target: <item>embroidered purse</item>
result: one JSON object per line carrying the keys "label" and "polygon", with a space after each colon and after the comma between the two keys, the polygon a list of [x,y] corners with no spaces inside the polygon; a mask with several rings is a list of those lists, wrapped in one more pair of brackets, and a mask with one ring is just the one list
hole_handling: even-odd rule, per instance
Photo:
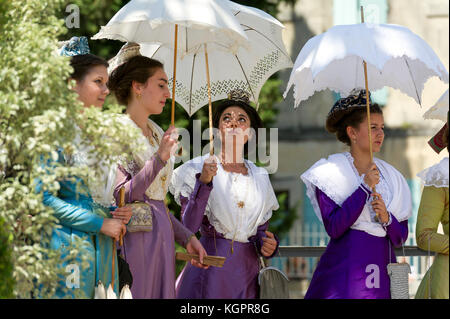
{"label": "embroidered purse", "polygon": [[[135,201],[135,202],[125,205],[132,208],[132,216],[128,223],[126,227],[128,232],[141,232],[139,231],[147,232],[152,231],[153,226],[152,219],[152,212],[151,207],[147,203],[143,202]],[[132,199],[131,193],[132,187],[132,183],[130,186],[129,198]]]}
{"label": "embroidered purse", "polygon": [[152,231],[152,214],[151,207],[147,203],[141,202],[133,202],[135,203],[127,204],[127,206],[132,208],[133,213],[131,218],[129,222],[126,227],[128,232],[137,232],[142,231],[147,232]]}

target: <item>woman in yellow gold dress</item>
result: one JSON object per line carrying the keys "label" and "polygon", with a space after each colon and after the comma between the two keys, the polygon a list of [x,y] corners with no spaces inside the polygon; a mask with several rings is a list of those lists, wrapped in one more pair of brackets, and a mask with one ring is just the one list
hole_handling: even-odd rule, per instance
{"label": "woman in yellow gold dress", "polygon": [[[416,238],[418,247],[431,253],[437,253],[433,263],[425,275],[419,287],[415,297],[417,299],[449,299],[449,196],[449,158],[445,157],[441,162],[426,169],[418,174],[418,175],[425,183],[419,208],[416,229]],[[442,142],[444,147],[446,146],[448,152],[448,122],[447,122]],[[437,233],[438,223],[442,223],[444,234]]]}

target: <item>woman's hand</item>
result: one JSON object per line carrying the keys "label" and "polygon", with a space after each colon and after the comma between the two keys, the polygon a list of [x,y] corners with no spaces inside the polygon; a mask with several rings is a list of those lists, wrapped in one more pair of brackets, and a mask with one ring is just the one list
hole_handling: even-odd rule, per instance
{"label": "woman's hand", "polygon": [[372,190],[375,186],[375,185],[379,183],[380,175],[380,174],[375,164],[373,163],[372,163],[369,169],[365,174],[364,181],[371,189]]}
{"label": "woman's hand", "polygon": [[210,267],[208,266],[203,264],[203,260],[204,256],[208,256],[207,255],[206,251],[200,242],[196,237],[195,235],[190,238],[190,239],[186,246],[186,249],[189,254],[195,254],[199,255],[200,263],[193,259],[191,260],[191,264],[196,267],[204,269],[208,269]]}
{"label": "woman's hand", "polygon": [[123,223],[124,224],[128,224],[133,214],[132,209],[130,206],[123,206],[125,207],[120,207],[116,209],[117,210],[111,212],[112,216],[116,219],[120,219]]}
{"label": "woman's hand", "polygon": [[213,178],[217,173],[217,162],[215,157],[213,156],[209,156],[204,162],[201,174],[199,178],[199,179],[202,183],[207,184],[211,182]]}
{"label": "woman's hand", "polygon": [[121,235],[125,235],[126,231],[126,228],[122,221],[119,219],[108,218],[104,218],[102,226],[100,230],[100,232],[116,240],[119,240],[120,236]]}
{"label": "woman's hand", "polygon": [[277,242],[274,237],[274,234],[268,231],[265,231],[265,232],[267,236],[262,238],[263,242],[263,246],[261,248],[261,254],[265,257],[269,257],[273,254],[276,249],[277,245]]}
{"label": "woman's hand", "polygon": [[372,192],[371,196],[375,198],[371,201],[371,204],[378,218],[381,223],[386,224],[389,220],[389,213],[388,213],[384,202],[380,194],[376,193],[377,192]]}
{"label": "woman's hand", "polygon": [[161,141],[159,148],[157,152],[161,160],[166,161],[174,154],[178,144],[178,136],[177,129],[173,126],[171,125],[167,131],[164,134]]}

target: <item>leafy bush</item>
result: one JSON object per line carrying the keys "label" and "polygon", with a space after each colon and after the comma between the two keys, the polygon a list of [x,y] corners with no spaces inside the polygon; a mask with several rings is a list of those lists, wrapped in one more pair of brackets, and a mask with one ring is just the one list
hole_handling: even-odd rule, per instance
{"label": "leafy bush", "polygon": [[[67,80],[72,70],[68,58],[56,56],[57,38],[65,32],[64,20],[56,18],[56,14],[62,11],[63,0],[17,0],[0,2],[0,110],[0,217],[3,221],[1,248],[0,253],[2,274],[11,275],[14,283],[13,296],[18,298],[47,297],[52,296],[58,283],[58,277],[67,275],[62,268],[60,252],[49,250],[49,239],[57,221],[51,209],[43,205],[42,192],[36,193],[36,180],[43,182],[43,191],[56,193],[59,187],[58,180],[73,175],[88,179],[98,177],[100,173],[98,162],[103,161],[106,165],[114,160],[114,156],[134,146],[128,142],[136,139],[137,130],[123,130],[114,115],[120,108],[112,106],[108,113],[94,108],[84,108],[70,88],[74,83]],[[96,163],[91,167],[67,167],[59,165],[50,171],[41,165],[51,159],[56,160],[58,147],[64,149],[67,154],[76,150],[73,141],[77,126],[83,128],[79,136],[96,150]],[[73,259],[78,250],[76,244],[67,260]],[[13,266],[12,275],[8,264],[8,259]],[[4,238],[8,238],[6,245]]]}

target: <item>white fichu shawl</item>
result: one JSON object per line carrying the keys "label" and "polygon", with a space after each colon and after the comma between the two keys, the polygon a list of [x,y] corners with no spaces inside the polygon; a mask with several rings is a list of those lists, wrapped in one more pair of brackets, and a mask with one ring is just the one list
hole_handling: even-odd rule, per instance
{"label": "white fichu shawl", "polygon": [[[321,159],[300,176],[307,188],[307,195],[311,202],[317,217],[322,221],[321,213],[316,196],[316,186],[338,205],[342,206],[343,202],[359,187],[362,181],[362,177],[358,176],[347,156],[343,153],[330,155],[327,159]],[[374,161],[378,168],[387,185],[387,189],[383,189],[379,190],[377,185],[376,190],[383,198],[388,212],[394,215],[399,222],[406,220],[412,216],[412,204],[410,191],[405,179],[394,167],[382,160],[374,157]],[[374,222],[371,216],[369,207],[370,203],[367,201],[361,214],[351,228],[363,231],[375,236],[382,237],[386,236],[386,231],[380,223]],[[389,197],[385,192],[390,192]]]}
{"label": "white fichu shawl", "polygon": [[[248,242],[248,238],[256,234],[258,226],[263,224],[270,219],[273,211],[278,209],[279,205],[266,170],[256,166],[251,162],[245,159],[245,163],[248,169],[248,175],[226,172],[220,163],[218,165],[217,175],[213,177],[213,188],[210,194],[206,208],[205,213],[209,221],[214,227],[216,231],[223,234],[225,238],[242,242]],[[180,196],[189,198],[195,187],[196,181],[196,174],[201,173],[204,161],[210,155],[206,155],[192,159],[176,169],[173,174],[169,190],[174,196],[176,202],[180,205]],[[238,201],[244,201],[244,207],[238,208]]]}
{"label": "white fichu shawl", "polygon": [[80,136],[81,134],[79,126],[75,126],[76,134],[73,143],[75,150],[71,155],[64,155],[66,161],[71,165],[80,167],[81,166],[94,167],[95,164],[99,165],[100,175],[97,179],[89,178],[87,184],[89,191],[93,201],[105,207],[109,207],[115,203],[113,194],[115,183],[117,164],[106,165],[103,161],[99,162],[94,149],[91,145],[87,145],[82,140]]}
{"label": "white fichu shawl", "polygon": [[[132,156],[133,160],[125,163],[123,159],[120,162],[125,170],[132,176],[136,175],[144,166],[146,161],[150,159],[155,154],[159,148],[159,145],[162,139],[164,132],[156,123],[149,119],[148,120],[148,125],[151,129],[154,135],[156,135],[157,141],[152,138],[153,146],[145,136],[141,134],[136,142],[140,145],[144,146],[142,152],[133,152]],[[147,197],[153,200],[164,200],[167,193],[173,170],[174,164],[174,155],[167,162],[167,163],[159,172],[153,181],[146,190],[145,193]],[[130,125],[136,128],[138,128],[134,121],[127,115],[124,115],[119,118],[124,125]]]}
{"label": "white fichu shawl", "polygon": [[441,187],[449,187],[449,159],[450,158],[446,157],[437,164],[425,169],[416,175],[421,179],[425,186],[432,186],[440,188]]}

